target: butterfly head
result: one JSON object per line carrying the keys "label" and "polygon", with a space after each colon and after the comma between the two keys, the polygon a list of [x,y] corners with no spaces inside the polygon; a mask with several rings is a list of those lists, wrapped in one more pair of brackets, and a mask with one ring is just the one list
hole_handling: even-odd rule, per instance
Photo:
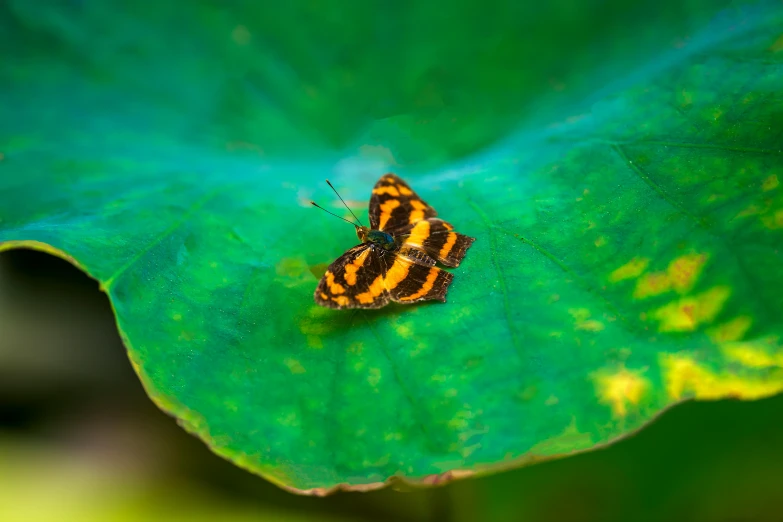
{"label": "butterfly head", "polygon": [[336,217],[354,225],[358,239],[363,243],[369,243],[388,251],[395,250],[398,246],[394,239],[391,235],[379,230],[372,229],[361,224],[361,223],[336,190],[328,180],[326,181],[357,222],[354,223],[325,209],[314,202],[310,201],[312,205]]}
{"label": "butterfly head", "polygon": [[363,226],[355,225],[356,233],[359,240],[364,243],[368,242],[368,238],[370,231],[369,227]]}

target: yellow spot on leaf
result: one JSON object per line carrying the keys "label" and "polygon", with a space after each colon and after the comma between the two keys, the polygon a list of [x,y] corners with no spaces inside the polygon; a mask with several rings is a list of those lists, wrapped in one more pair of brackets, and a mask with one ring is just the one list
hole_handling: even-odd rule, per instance
{"label": "yellow spot on leaf", "polygon": [[284,363],[292,374],[300,374],[305,373],[305,369],[298,360],[290,358],[284,359]]}
{"label": "yellow spot on leaf", "polygon": [[584,308],[573,308],[568,310],[568,313],[578,322],[585,320],[590,317],[590,313],[588,309]]}
{"label": "yellow spot on leaf", "polygon": [[606,245],[607,242],[604,236],[599,236],[594,242],[595,246],[599,248]]}
{"label": "yellow spot on leaf", "polygon": [[768,228],[774,230],[783,228],[783,209],[777,209],[773,214],[762,216],[762,223]]}
{"label": "yellow spot on leaf", "polygon": [[373,388],[377,387],[377,386],[381,379],[381,370],[378,368],[369,368],[368,371],[367,381]]}
{"label": "yellow spot on leaf", "polygon": [[594,331],[594,332],[603,330],[604,326],[601,322],[590,319],[591,314],[589,310],[584,308],[578,308],[576,309],[569,309],[569,314],[575,319],[575,327],[577,330]]}
{"label": "yellow spot on leaf", "polygon": [[182,314],[178,313],[176,313],[172,315],[172,320],[177,321],[181,321],[182,319]]}
{"label": "yellow spot on leaf", "polygon": [[747,316],[739,316],[725,323],[718,325],[707,332],[708,336],[716,343],[721,343],[737,341],[743,337],[752,324],[752,319]]}
{"label": "yellow spot on leaf", "polygon": [[613,414],[618,417],[623,417],[627,415],[629,406],[634,406],[638,404],[649,386],[649,381],[641,376],[641,371],[632,371],[624,368],[616,372],[611,373],[601,372],[594,376],[600,402],[611,406]]}
{"label": "yellow spot on leaf", "polygon": [[558,404],[559,400],[556,396],[552,395],[546,399],[546,400],[544,404],[548,406],[552,406]]}
{"label": "yellow spot on leaf", "polygon": [[651,317],[660,322],[659,331],[664,332],[679,332],[694,331],[703,323],[711,322],[723,307],[731,292],[729,288],[724,286],[718,286],[696,295],[683,297],[664,306],[652,312]]}
{"label": "yellow spot on leaf", "polygon": [[762,208],[755,204],[751,204],[737,214],[736,218],[746,217],[758,214],[762,212]]}
{"label": "yellow spot on leaf", "polygon": [[468,410],[464,410],[460,411],[457,411],[452,418],[447,424],[448,428],[455,431],[463,431],[469,427],[469,420],[473,418],[474,414]]}
{"label": "yellow spot on leaf", "polygon": [[303,258],[295,257],[281,258],[276,265],[275,270],[280,282],[287,287],[293,287],[304,284],[310,285],[313,281],[313,273],[309,266]]}
{"label": "yellow spot on leaf", "polygon": [[576,327],[579,330],[583,330],[596,332],[604,329],[603,323],[593,320],[587,320],[577,324]]}
{"label": "yellow spot on leaf", "polygon": [[409,325],[401,324],[395,324],[394,328],[397,334],[398,335],[403,338],[411,338],[413,335],[412,329]]}
{"label": "yellow spot on leaf", "polygon": [[656,272],[647,274],[638,280],[633,296],[637,299],[660,295],[670,290],[674,290],[682,294],[687,293],[696,283],[704,265],[708,258],[705,253],[684,255],[673,260],[669,263],[666,272]]}
{"label": "yellow spot on leaf", "polygon": [[707,254],[688,254],[675,259],[668,266],[667,273],[672,283],[673,289],[679,293],[686,293],[693,287],[699,276],[703,267],[707,260]]}
{"label": "yellow spot on leaf", "polygon": [[768,349],[771,343],[755,342],[738,342],[736,343],[727,343],[722,348],[724,355],[728,358],[748,368],[783,368],[783,354],[779,353],[770,353]]}
{"label": "yellow spot on leaf", "polygon": [[769,50],[774,53],[774,52],[778,52],[783,51],[783,35],[782,35],[777,38],[777,40],[770,46]]}
{"label": "yellow spot on leaf", "polygon": [[779,180],[777,175],[773,174],[766,178],[762,183],[762,191],[769,191],[774,189],[779,186]]}
{"label": "yellow spot on leaf", "polygon": [[653,272],[645,275],[637,281],[633,296],[636,299],[641,299],[662,294],[670,290],[671,288],[671,281],[665,272]]}
{"label": "yellow spot on leaf", "polygon": [[699,399],[717,399],[729,397],[737,397],[745,399],[756,399],[773,395],[783,390],[783,375],[779,374],[759,377],[745,377],[729,373],[718,374],[704,367],[689,357],[676,354],[663,354],[661,358],[661,365],[667,393],[671,399],[679,400],[687,394]]}
{"label": "yellow spot on leaf", "polygon": [[628,279],[632,279],[637,277],[644,272],[649,263],[649,259],[635,257],[625,264],[614,270],[609,276],[609,281],[613,283]]}

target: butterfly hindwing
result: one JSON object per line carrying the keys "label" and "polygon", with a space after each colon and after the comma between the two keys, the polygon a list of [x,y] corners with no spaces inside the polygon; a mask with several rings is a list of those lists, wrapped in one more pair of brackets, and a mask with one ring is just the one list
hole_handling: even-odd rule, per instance
{"label": "butterfly hindwing", "polygon": [[352,308],[379,308],[384,306],[390,301],[390,295],[384,284],[384,278],[386,270],[386,264],[382,262],[379,253],[370,245],[365,243],[352,248],[345,253],[330,265],[317,286],[314,297],[317,304],[335,309]]}
{"label": "butterfly hindwing", "polygon": [[403,251],[392,259],[387,269],[385,279],[385,285],[390,294],[391,299],[396,302],[406,304],[427,300],[437,300],[445,302],[445,297],[453,278],[452,274],[434,266],[435,261],[422,252],[415,249],[407,249],[403,247]]}
{"label": "butterfly hindwing", "polygon": [[449,267],[458,267],[475,238],[455,232],[452,225],[438,218],[430,218],[416,222],[405,234],[404,245],[409,247],[423,250],[428,256]]}
{"label": "butterfly hindwing", "polygon": [[419,197],[408,185],[405,181],[393,174],[389,173],[382,176],[373,189],[370,201],[369,210],[370,224],[371,228],[384,231],[392,235],[396,235],[398,231],[406,229],[420,220],[436,216],[436,211]]}

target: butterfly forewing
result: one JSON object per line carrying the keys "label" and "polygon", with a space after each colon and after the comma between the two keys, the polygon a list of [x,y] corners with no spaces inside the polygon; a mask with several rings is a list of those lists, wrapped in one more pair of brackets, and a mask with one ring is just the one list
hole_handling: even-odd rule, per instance
{"label": "butterfly forewing", "polygon": [[318,284],[314,296],[316,303],[323,306],[339,309],[346,308],[379,308],[387,304],[391,298],[384,284],[384,279],[386,272],[386,264],[382,262],[379,253],[368,244],[361,244],[349,250],[330,265]]}
{"label": "butterfly forewing", "polygon": [[372,192],[369,209],[370,223],[371,228],[381,230],[393,235],[401,234],[412,227],[417,221],[436,216],[436,211],[424,201],[400,178],[393,174],[385,174],[376,184]]}

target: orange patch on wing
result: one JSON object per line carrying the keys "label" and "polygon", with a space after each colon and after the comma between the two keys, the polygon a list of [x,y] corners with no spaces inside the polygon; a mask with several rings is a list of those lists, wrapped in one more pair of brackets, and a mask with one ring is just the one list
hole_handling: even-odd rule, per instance
{"label": "orange patch on wing", "polygon": [[436,267],[431,268],[427,277],[421,288],[414,294],[400,298],[400,300],[406,301],[413,300],[417,299],[424,296],[433,289],[434,283],[437,278],[439,271],[440,270]]}
{"label": "orange patch on wing", "polygon": [[357,295],[356,298],[360,303],[364,304],[368,304],[373,302],[377,297],[383,293],[384,289],[384,280],[382,275],[378,275],[366,292]]}
{"label": "orange patch on wing", "polygon": [[383,229],[386,224],[391,217],[393,210],[400,206],[400,201],[393,199],[391,199],[380,205],[381,214],[379,220],[379,229]]}
{"label": "orange patch on wing", "polygon": [[402,281],[407,277],[411,265],[413,264],[411,260],[402,256],[398,256],[392,266],[387,272],[384,282],[385,287],[389,290],[393,289]]}
{"label": "orange patch on wing", "polygon": [[329,291],[333,294],[341,294],[345,292],[345,288],[340,284],[335,282],[335,275],[331,272],[326,272],[326,278],[327,286],[329,287]]}
{"label": "orange patch on wing", "polygon": [[395,186],[384,186],[373,189],[373,194],[380,195],[386,194],[397,197],[401,194]]}
{"label": "orange patch on wing", "polygon": [[409,237],[405,241],[406,244],[421,248],[424,242],[430,235],[430,223],[425,220],[421,220],[412,229]]}
{"label": "orange patch on wing", "polygon": [[442,259],[446,259],[457,240],[457,234],[451,231],[448,235],[447,240],[442,248],[439,253],[439,257]]}
{"label": "orange patch on wing", "polygon": [[345,269],[344,278],[346,282],[350,287],[356,284],[356,274],[359,269],[364,263],[366,259],[369,254],[370,249],[368,248],[362,252],[353,262],[346,264]]}
{"label": "orange patch on wing", "polygon": [[416,200],[412,200],[410,203],[414,210],[410,213],[409,222],[411,224],[418,222],[424,218],[424,210],[428,207],[420,201]]}
{"label": "orange patch on wing", "polygon": [[350,302],[349,298],[346,296],[341,296],[331,298],[333,302],[334,301],[340,306],[347,306]]}
{"label": "orange patch on wing", "polygon": [[409,189],[407,187],[401,186],[399,188],[400,195],[401,194],[405,196],[409,196],[413,194],[413,192]]}

